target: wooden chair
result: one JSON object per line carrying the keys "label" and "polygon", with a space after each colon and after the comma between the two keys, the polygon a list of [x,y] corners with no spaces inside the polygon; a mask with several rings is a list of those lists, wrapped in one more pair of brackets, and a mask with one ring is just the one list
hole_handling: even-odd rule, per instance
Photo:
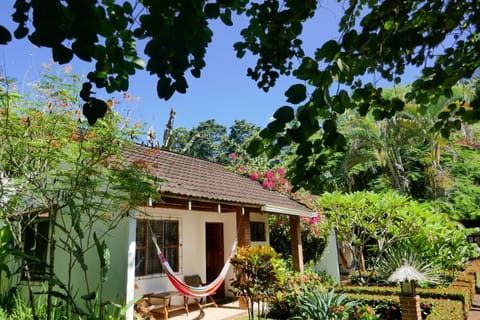
{"label": "wooden chair", "polygon": [[[184,277],[184,282],[189,285],[194,287],[198,287],[206,284],[202,282],[200,275],[196,274],[195,275],[185,276]],[[218,307],[213,297],[211,296],[215,294],[215,292],[205,298],[205,303],[201,304],[202,299],[201,297],[199,302],[197,298],[194,298],[196,302],[200,304],[202,308],[205,307],[212,305],[216,307]],[[188,302],[188,297],[186,297],[186,302]],[[211,300],[208,303],[207,300]]]}
{"label": "wooden chair", "polygon": [[164,291],[166,292],[153,293],[145,294],[140,300],[136,302],[135,307],[135,313],[143,319],[153,320],[160,319],[168,320],[169,314],[171,312],[179,310],[185,310],[188,316],[189,312],[188,307],[184,299],[184,305],[171,305],[171,298],[175,296],[180,296],[180,293],[176,291]]}

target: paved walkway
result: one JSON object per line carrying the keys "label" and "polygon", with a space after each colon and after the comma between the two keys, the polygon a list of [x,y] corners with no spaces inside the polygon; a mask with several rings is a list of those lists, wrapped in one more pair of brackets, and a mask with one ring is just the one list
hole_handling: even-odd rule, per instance
{"label": "paved walkway", "polygon": [[203,312],[198,310],[195,305],[189,305],[189,309],[190,311],[188,315],[183,311],[173,312],[169,314],[169,320],[200,320],[198,319],[207,320],[233,320],[248,317],[247,310],[241,309],[239,308],[238,301],[222,304],[218,304],[218,307],[208,306],[210,307],[203,308]]}
{"label": "paved walkway", "polygon": [[478,294],[476,294],[473,301],[471,310],[470,310],[468,319],[466,320],[480,320],[480,295]]}
{"label": "paved walkway", "polygon": [[[248,316],[247,311],[239,308],[237,300],[236,302],[232,302],[224,304],[219,304],[218,308],[212,307],[211,306],[203,309],[203,312],[198,310],[194,305],[191,305],[189,315],[186,315],[186,313],[181,311],[173,312],[170,314],[169,319],[174,320],[201,320],[199,319],[208,320],[232,320],[244,318]],[[480,320],[480,294],[476,294],[474,298],[470,312],[467,320]]]}

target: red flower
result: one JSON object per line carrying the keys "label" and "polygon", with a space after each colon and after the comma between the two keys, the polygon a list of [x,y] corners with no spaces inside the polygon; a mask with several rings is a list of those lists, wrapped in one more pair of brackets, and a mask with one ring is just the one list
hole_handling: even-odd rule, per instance
{"label": "red flower", "polygon": [[233,159],[231,160],[236,159],[237,155],[235,153],[231,153],[230,155],[229,153],[229,159]]}
{"label": "red flower", "polygon": [[258,175],[257,172],[255,172],[250,175],[251,180],[256,181],[258,179]]}

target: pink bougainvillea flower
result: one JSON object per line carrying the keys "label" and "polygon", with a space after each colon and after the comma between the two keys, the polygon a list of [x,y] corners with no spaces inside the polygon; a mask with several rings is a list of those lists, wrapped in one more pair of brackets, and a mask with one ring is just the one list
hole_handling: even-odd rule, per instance
{"label": "pink bougainvillea flower", "polygon": [[235,153],[231,153],[230,155],[229,153],[229,158],[233,160],[234,159],[236,159],[237,155]]}
{"label": "pink bougainvillea flower", "polygon": [[274,177],[274,173],[273,172],[269,170],[266,174],[268,182],[269,181],[273,181]]}
{"label": "pink bougainvillea flower", "polygon": [[251,180],[256,181],[257,181],[258,177],[258,174],[255,172],[250,175]]}
{"label": "pink bougainvillea flower", "polygon": [[267,189],[270,189],[272,186],[272,182],[270,181],[264,181],[262,184],[263,187]]}
{"label": "pink bougainvillea flower", "polygon": [[281,168],[279,168],[278,167],[277,172],[282,178],[285,174],[285,169]]}

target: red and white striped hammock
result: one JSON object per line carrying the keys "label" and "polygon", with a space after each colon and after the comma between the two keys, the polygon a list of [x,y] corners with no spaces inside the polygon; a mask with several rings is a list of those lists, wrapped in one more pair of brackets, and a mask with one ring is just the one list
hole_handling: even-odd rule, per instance
{"label": "red and white striped hammock", "polygon": [[157,255],[162,266],[168,278],[172,284],[182,295],[195,298],[200,298],[209,296],[215,293],[224,281],[230,266],[230,259],[234,256],[236,251],[237,241],[234,241],[232,247],[231,252],[222,269],[218,276],[210,283],[204,286],[194,287],[187,284],[177,277],[168,262],[157,243],[156,236],[151,236],[157,250]]}

